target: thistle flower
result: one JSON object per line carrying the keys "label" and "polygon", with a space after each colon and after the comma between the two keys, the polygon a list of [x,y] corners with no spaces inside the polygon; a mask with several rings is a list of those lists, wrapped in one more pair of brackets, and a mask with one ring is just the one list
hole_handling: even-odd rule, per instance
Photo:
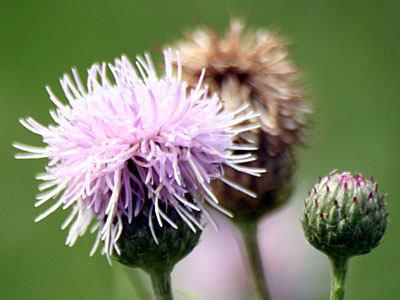
{"label": "thistle flower", "polygon": [[378,183],[371,178],[370,180],[365,179],[363,175],[359,174],[352,175],[348,172],[344,172],[340,174],[333,172],[329,175],[319,180],[310,192],[305,202],[303,222],[303,228],[307,239],[314,247],[330,256],[344,258],[367,253],[377,246],[385,232],[387,224],[387,215],[385,211],[385,205],[384,198],[386,194],[381,195],[378,191]]}
{"label": "thistle flower", "polygon": [[[196,80],[204,67],[206,71],[204,81],[209,87],[209,93],[218,92],[226,110],[233,111],[245,103],[253,110],[259,113],[259,117],[248,120],[249,124],[261,123],[261,128],[240,134],[236,138],[236,142],[241,144],[254,143],[259,147],[255,153],[258,158],[256,161],[250,162],[249,166],[266,168],[268,173],[259,178],[252,178],[228,168],[225,169],[224,183],[235,186],[235,190],[227,189],[225,185],[219,182],[215,182],[214,190],[221,201],[221,205],[235,213],[235,218],[242,214],[253,219],[257,215],[261,215],[282,203],[288,196],[291,186],[291,180],[294,163],[292,146],[302,141],[304,127],[307,115],[310,111],[307,101],[301,89],[295,84],[300,75],[298,71],[287,58],[288,54],[285,48],[285,41],[265,30],[254,31],[244,31],[244,23],[236,18],[231,23],[228,31],[224,36],[220,37],[210,29],[200,29],[187,35],[187,40],[179,42],[174,46],[181,53],[182,77],[192,85],[196,85]],[[241,189],[231,182],[240,182]],[[257,191],[259,198],[249,190]]]}
{"label": "thistle flower", "polygon": [[[37,179],[45,181],[38,188],[44,192],[38,195],[35,206],[39,206],[52,199],[58,200],[34,221],[42,220],[60,207],[72,207],[72,211],[61,228],[71,227],[65,244],[72,246],[79,236],[83,235],[93,220],[96,220],[91,232],[98,231],[91,255],[95,252],[101,241],[105,242],[102,252],[109,259],[114,250],[120,255],[118,244],[124,225],[129,224],[137,217],[146,218],[155,242],[157,237],[153,223],[155,219],[161,228],[165,222],[176,229],[176,222],[170,219],[168,211],[172,210],[194,231],[203,227],[196,217],[203,207],[202,202],[206,201],[218,208],[218,201],[210,187],[210,181],[220,178],[224,165],[228,165],[238,170],[257,175],[264,170],[240,166],[243,157],[231,154],[236,145],[231,140],[236,134],[253,129],[258,126],[236,126],[244,121],[255,116],[252,112],[241,114],[247,107],[243,106],[231,113],[224,112],[216,94],[211,95],[202,87],[203,71],[194,89],[188,90],[187,84],[181,81],[181,70],[178,54],[175,59],[178,63],[177,69],[173,69],[171,51],[165,51],[165,77],[158,78],[149,55],[145,54],[145,60],[139,57],[136,64],[139,75],[124,55],[113,64],[95,64],[88,70],[87,89],[82,83],[76,70],[72,70],[73,80],[66,74],[60,82],[69,103],[64,105],[47,86],[51,101],[57,106],[50,113],[56,125],[43,126],[30,117],[20,120],[21,124],[31,131],[41,136],[46,146],[41,148],[15,143],[15,147],[28,153],[17,154],[16,158],[46,158],[50,160],[44,173],[37,175]],[[107,77],[107,67],[112,72],[114,83],[110,82]]]}

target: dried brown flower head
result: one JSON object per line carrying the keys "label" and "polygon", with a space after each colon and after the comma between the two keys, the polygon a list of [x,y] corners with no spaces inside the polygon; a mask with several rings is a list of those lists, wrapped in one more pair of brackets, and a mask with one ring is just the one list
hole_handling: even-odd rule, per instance
{"label": "dried brown flower head", "polygon": [[[308,103],[301,88],[296,85],[299,75],[298,71],[287,58],[288,54],[285,48],[286,44],[284,40],[264,30],[254,31],[245,31],[243,22],[237,19],[233,19],[225,35],[221,37],[211,30],[206,28],[199,29],[187,35],[187,40],[176,44],[175,49],[179,51],[182,68],[182,77],[194,86],[203,69],[206,69],[204,83],[208,85],[210,93],[218,92],[226,110],[233,111],[245,103],[249,103],[249,109],[260,112],[260,117],[252,119],[252,122],[261,124],[261,128],[240,135],[236,142],[244,144],[256,141],[259,146],[257,153],[258,160],[249,164],[255,167],[266,167],[269,171],[260,178],[256,178],[225,169],[225,177],[230,181],[238,182],[247,189],[255,191],[259,196],[252,200],[235,190],[217,184],[214,189],[223,206],[231,210],[236,216],[243,212],[244,207],[251,208],[252,214],[267,210],[260,208],[265,206],[269,207],[276,206],[278,199],[287,198],[287,189],[290,184],[293,166],[292,145],[302,142],[303,130],[307,116],[310,111]],[[285,194],[278,197],[271,194],[277,192]]]}

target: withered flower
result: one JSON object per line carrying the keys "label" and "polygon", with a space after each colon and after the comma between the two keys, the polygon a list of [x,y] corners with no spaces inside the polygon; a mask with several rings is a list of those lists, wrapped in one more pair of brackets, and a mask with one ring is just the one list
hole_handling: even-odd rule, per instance
{"label": "withered flower", "polygon": [[[292,146],[303,141],[303,131],[310,108],[302,89],[297,83],[300,76],[299,72],[289,59],[285,40],[263,29],[256,31],[244,30],[244,23],[238,19],[233,19],[227,32],[222,37],[206,27],[187,34],[187,40],[179,42],[174,46],[180,54],[183,78],[191,84],[195,85],[203,69],[206,69],[204,81],[209,87],[209,93],[218,93],[226,110],[233,111],[245,103],[249,103],[249,110],[259,111],[259,117],[251,119],[248,123],[261,123],[260,128],[238,135],[235,142],[243,146],[236,149],[237,154],[241,154],[248,143],[255,143],[259,146],[256,152],[257,160],[249,162],[249,166],[268,169],[268,173],[256,178],[225,167],[224,183],[216,183],[213,190],[223,206],[233,212],[236,220],[251,218],[257,219],[267,212],[278,206],[286,200],[290,192],[294,163]],[[226,184],[234,188],[227,188]]]}

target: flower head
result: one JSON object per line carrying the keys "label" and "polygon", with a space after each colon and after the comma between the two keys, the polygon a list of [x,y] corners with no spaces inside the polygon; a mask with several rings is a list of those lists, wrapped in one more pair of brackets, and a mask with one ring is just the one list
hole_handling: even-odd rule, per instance
{"label": "flower head", "polygon": [[[299,72],[287,57],[284,40],[266,30],[245,31],[243,22],[237,19],[233,19],[225,36],[220,37],[210,29],[199,29],[187,35],[187,40],[176,43],[175,48],[181,53],[182,73],[183,79],[194,85],[204,67],[206,71],[204,81],[209,87],[209,93],[217,92],[226,110],[233,111],[244,104],[248,104],[249,109],[259,113],[259,117],[248,120],[249,125],[260,123],[261,127],[236,136],[235,142],[241,144],[256,143],[258,150],[254,152],[258,160],[249,162],[249,166],[268,169],[267,173],[258,178],[239,173],[229,168],[225,169],[224,183],[233,186],[232,182],[240,182],[242,194],[238,188],[230,189],[220,182],[214,182],[214,191],[221,201],[221,205],[234,212],[235,217],[241,215],[253,219],[256,214],[260,216],[280,205],[287,199],[291,189],[291,180],[294,167],[293,151],[292,146],[301,142],[307,116],[310,112],[309,104],[302,90],[296,83],[299,77]],[[257,192],[257,198],[249,189]],[[240,154],[240,148],[236,153]]]}
{"label": "flower head", "polygon": [[[153,225],[153,219],[161,227],[165,221],[173,227],[177,226],[168,216],[168,210],[173,209],[193,231],[202,227],[194,213],[201,210],[203,200],[211,202],[217,207],[218,202],[210,187],[210,182],[221,176],[223,163],[255,175],[262,171],[239,166],[240,159],[232,154],[232,136],[252,128],[246,127],[239,128],[235,126],[248,118],[255,117],[251,112],[244,116],[236,117],[246,106],[232,113],[224,112],[217,96],[208,94],[201,86],[202,75],[194,89],[188,90],[186,83],[181,81],[181,67],[173,68],[171,51],[165,51],[165,77],[158,78],[149,56],[145,55],[145,60],[139,57],[136,64],[139,75],[126,57],[115,60],[114,64],[95,64],[88,71],[87,88],[82,83],[75,69],[73,70],[73,80],[66,74],[60,82],[69,102],[64,104],[47,88],[51,99],[57,108],[49,112],[56,124],[45,127],[31,118],[19,120],[27,129],[42,136],[46,147],[39,148],[16,143],[15,147],[29,153],[17,154],[16,158],[46,158],[50,160],[44,174],[38,174],[37,178],[44,181],[38,189],[45,192],[38,195],[35,206],[39,206],[52,199],[59,199],[35,220],[41,220],[60,207],[72,207],[72,212],[61,228],[71,225],[66,243],[72,246],[80,235],[84,234],[91,222],[95,220],[93,231],[98,230],[97,238],[91,253],[95,251],[100,242],[104,242],[103,252],[109,257],[114,250],[119,254],[120,250],[117,243],[123,229],[123,223],[130,223],[136,217],[145,215],[155,241],[157,240]],[[107,67],[112,72],[114,83],[107,79]]]}
{"label": "flower head", "polygon": [[[309,111],[309,107],[302,90],[295,84],[299,77],[299,72],[287,58],[288,54],[285,48],[285,43],[280,37],[276,36],[265,30],[244,32],[244,23],[238,19],[232,19],[228,32],[223,37],[219,37],[216,33],[209,29],[200,29],[187,35],[187,41],[176,43],[176,48],[180,53],[183,74],[183,78],[194,85],[203,68],[207,69],[204,82],[209,86],[209,92],[218,92],[227,110],[233,110],[245,103],[249,103],[254,110],[260,112],[260,117],[250,121],[261,123],[261,129],[255,130],[255,134],[260,131],[264,133],[263,138],[268,140],[268,155],[275,155],[285,150],[289,146],[302,140],[302,129],[305,123],[305,116]],[[246,140],[255,140],[253,135],[247,133],[240,136]]]}
{"label": "flower head", "polygon": [[340,174],[333,172],[325,177],[320,179],[310,192],[305,202],[303,222],[302,223],[306,238],[314,247],[332,257],[341,258],[348,258],[352,256],[364,254],[369,252],[378,245],[385,232],[387,224],[387,215],[385,211],[385,205],[384,198],[386,194],[381,195],[378,191],[378,183],[371,178],[370,180],[365,179],[363,175],[359,174],[353,175],[348,172],[344,172]]}

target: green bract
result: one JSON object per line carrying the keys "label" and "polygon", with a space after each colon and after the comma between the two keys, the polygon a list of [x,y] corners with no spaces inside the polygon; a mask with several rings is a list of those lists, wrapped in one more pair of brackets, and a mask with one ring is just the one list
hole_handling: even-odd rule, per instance
{"label": "green bract", "polygon": [[336,258],[348,258],[352,256],[364,254],[369,252],[378,245],[385,232],[387,224],[387,214],[385,211],[384,195],[380,195],[378,191],[378,185],[373,179],[367,180],[360,174],[353,176],[347,172],[339,174],[334,172],[329,175],[321,179],[313,188],[306,199],[303,214],[303,219],[302,223],[306,238],[314,247],[331,257]]}
{"label": "green bract", "polygon": [[[148,224],[148,218],[141,215],[132,219],[130,224],[125,220],[122,234],[118,241],[118,245],[120,250],[120,255],[114,253],[114,258],[121,263],[130,267],[138,267],[149,273],[171,272],[176,263],[189,254],[199,241],[201,230],[195,230],[194,232],[176,212],[176,211],[170,208],[167,213],[169,218],[178,226],[175,228],[165,223],[163,227],[155,226],[153,234]],[[200,217],[199,212],[196,217]]]}

